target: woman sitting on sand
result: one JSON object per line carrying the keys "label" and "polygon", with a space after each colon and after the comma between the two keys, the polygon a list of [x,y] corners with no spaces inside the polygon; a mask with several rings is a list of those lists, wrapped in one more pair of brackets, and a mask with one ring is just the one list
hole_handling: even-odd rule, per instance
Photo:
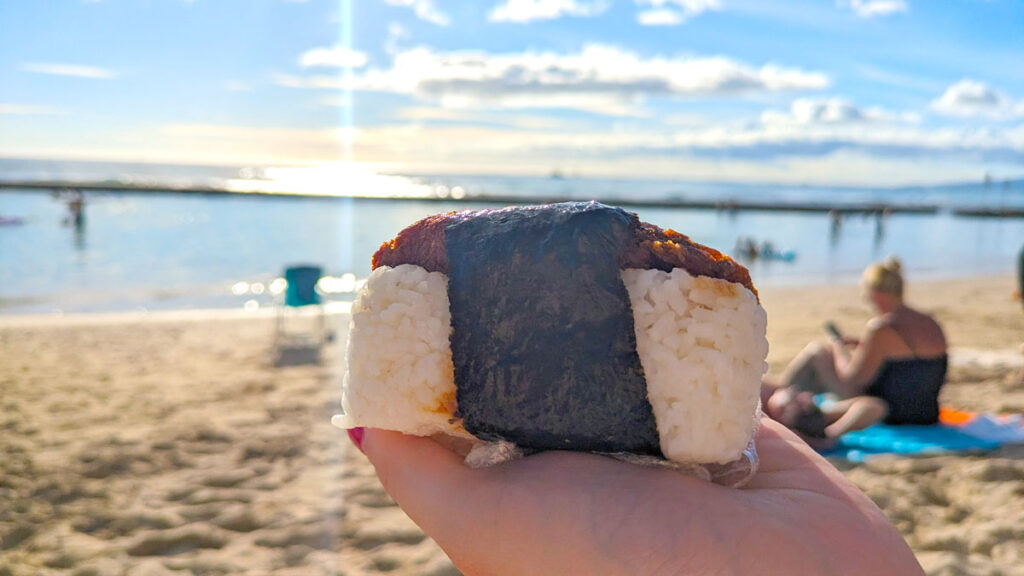
{"label": "woman sitting on sand", "polygon": [[[935,424],[939,419],[938,395],[945,378],[947,367],[947,345],[942,329],[931,316],[911,308],[903,300],[903,284],[900,262],[891,256],[886,262],[871,265],[864,272],[862,283],[865,297],[879,314],[868,322],[866,334],[861,340],[835,337],[828,342],[816,342],[809,345],[797,356],[777,379],[765,378],[762,390],[762,399],[768,415],[805,436],[813,445],[826,446],[847,432],[864,428],[881,421],[890,424]],[[826,404],[819,410],[813,400],[813,395],[827,392],[837,394],[842,400]]]}

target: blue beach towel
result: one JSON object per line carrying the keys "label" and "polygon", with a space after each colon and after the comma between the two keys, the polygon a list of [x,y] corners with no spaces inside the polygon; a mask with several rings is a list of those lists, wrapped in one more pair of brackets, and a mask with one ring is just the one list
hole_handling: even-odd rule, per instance
{"label": "blue beach towel", "polygon": [[975,452],[996,449],[1002,445],[999,441],[982,439],[968,434],[956,428],[943,425],[920,426],[910,425],[895,426],[880,424],[865,429],[848,433],[840,438],[835,448],[822,454],[831,457],[839,457],[855,462],[862,462],[873,455],[886,454],[918,455],[927,454]]}

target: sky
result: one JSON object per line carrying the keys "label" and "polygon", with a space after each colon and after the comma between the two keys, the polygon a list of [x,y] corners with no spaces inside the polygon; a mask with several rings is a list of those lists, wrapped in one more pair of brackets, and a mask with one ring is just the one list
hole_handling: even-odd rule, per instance
{"label": "sky", "polygon": [[902,185],[1024,177],[1024,3],[1017,0],[467,0],[58,0],[43,2],[0,0],[0,157],[16,157],[255,165],[315,164],[351,161],[389,173],[562,174],[590,177],[649,177],[697,180],[854,185]]}

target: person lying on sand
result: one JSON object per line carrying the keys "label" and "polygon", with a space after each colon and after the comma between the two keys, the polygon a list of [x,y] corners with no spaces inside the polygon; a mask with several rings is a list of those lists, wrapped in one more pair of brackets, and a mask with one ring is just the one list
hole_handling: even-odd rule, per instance
{"label": "person lying on sand", "polygon": [[[843,434],[883,421],[889,424],[935,424],[939,417],[938,394],[947,374],[947,343],[941,327],[931,316],[910,307],[903,300],[904,284],[899,260],[890,258],[884,262],[871,265],[864,272],[862,282],[864,296],[878,314],[868,322],[866,334],[861,339],[843,338],[836,331],[829,341],[811,343],[794,359],[780,376],[764,378],[762,390],[762,400],[767,414],[801,434],[810,443],[818,447],[827,447]],[[820,410],[814,403],[813,394],[831,393],[839,396],[840,400],[826,404]]]}

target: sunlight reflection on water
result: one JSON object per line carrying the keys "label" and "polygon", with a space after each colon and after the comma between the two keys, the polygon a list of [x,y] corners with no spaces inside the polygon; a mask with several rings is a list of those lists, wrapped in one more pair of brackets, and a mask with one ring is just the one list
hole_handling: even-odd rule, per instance
{"label": "sunlight reflection on water", "polygon": [[241,177],[227,180],[226,189],[233,192],[249,192],[325,196],[352,196],[382,198],[428,198],[436,196],[448,196],[448,190],[430,186],[406,177],[378,174],[363,166],[355,163],[336,163],[301,167],[269,167],[257,172],[250,169],[240,171]]}

